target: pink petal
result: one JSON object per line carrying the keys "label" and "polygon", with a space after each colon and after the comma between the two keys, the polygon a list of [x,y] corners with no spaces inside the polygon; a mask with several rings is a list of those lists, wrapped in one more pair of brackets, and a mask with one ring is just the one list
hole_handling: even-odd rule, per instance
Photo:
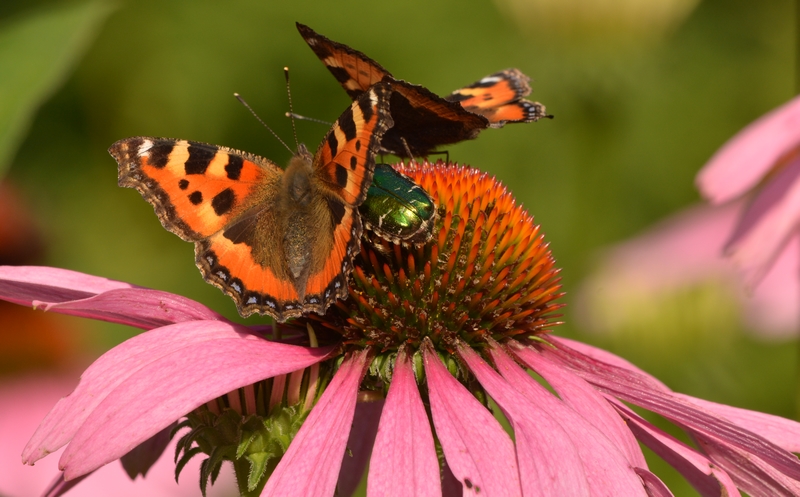
{"label": "pink petal", "polygon": [[[60,463],[65,472],[65,479],[77,477],[120,457],[173,422],[204,403],[238,388],[261,380],[307,367],[322,360],[331,352],[331,348],[306,348],[281,344],[258,338],[246,332],[246,328],[218,321],[206,321],[172,325],[161,329],[172,328],[175,334],[185,334],[184,345],[165,354],[160,351],[152,357],[145,358],[142,365],[106,391],[89,390],[82,395],[104,396],[81,425],[63,454]],[[219,334],[212,339],[201,340],[190,339],[191,334]],[[79,407],[84,403],[75,400]]]}
{"label": "pink petal", "polygon": [[[22,497],[41,495],[56,475],[62,474],[58,469],[58,456],[43,459],[34,466],[23,465],[20,460],[21,451],[39,421],[62,395],[67,394],[77,380],[77,375],[62,372],[57,376],[35,376],[0,380],[0,457],[0,495]],[[120,464],[112,463],[90,474],[65,495],[72,497],[93,497],[102,496],[125,497],[186,497],[199,495],[197,479],[201,457],[189,462],[179,484],[175,482],[173,461],[171,455],[175,451],[173,442],[166,452],[150,470],[145,478],[130,479]],[[214,487],[209,489],[208,497],[230,496],[236,487],[232,471],[225,467]],[[66,484],[73,484],[77,479],[73,479]]]}
{"label": "pink petal", "polygon": [[635,373],[640,380],[646,383],[648,387],[672,392],[669,388],[658,380],[658,379],[642,370],[625,359],[602,349],[571,339],[550,335],[547,340],[557,345],[561,344],[597,361]]}
{"label": "pink petal", "polygon": [[423,497],[434,497],[442,495],[438,461],[429,420],[416,383],[411,363],[405,352],[401,351],[397,357],[372,456],[368,480],[367,493],[372,496],[400,496],[413,495]]}
{"label": "pink petal", "polygon": [[603,396],[583,379],[556,364],[531,348],[525,347],[514,348],[515,355],[529,367],[542,376],[555,390],[561,399],[598,430],[613,441],[615,446],[621,449],[632,467],[647,468],[647,464],[638,442],[618,414]]}
{"label": "pink petal", "polygon": [[90,298],[60,303],[48,303],[37,300],[33,302],[34,308],[65,314],[123,324],[147,330],[175,323],[198,320],[226,320],[225,318],[200,303],[178,295],[156,290],[135,288],[112,290]]}
{"label": "pink petal", "polygon": [[384,403],[384,399],[378,400],[363,401],[359,398],[355,410],[352,426],[347,443],[347,447],[339,473],[337,485],[337,494],[341,497],[348,497],[352,495],[360,484],[365,470],[368,466],[378,430]]}
{"label": "pink petal", "polygon": [[647,490],[648,497],[672,497],[673,495],[667,486],[654,474],[647,470],[640,468],[635,468],[637,475],[641,478],[644,485]]}
{"label": "pink petal", "polygon": [[748,430],[760,435],[786,450],[796,453],[800,452],[800,423],[777,416],[716,403],[682,394],[676,393],[675,395],[680,398],[714,413]]}
{"label": "pink petal", "polygon": [[462,385],[450,374],[441,362],[429,343],[423,345],[423,357],[428,386],[431,413],[435,430],[448,464],[454,476],[463,484],[465,493],[473,493],[488,496],[512,496],[521,495],[520,481],[513,442],[490,412]]}
{"label": "pink petal", "polygon": [[222,316],[199,303],[181,296],[165,292],[137,287],[130,284],[61,269],[44,267],[0,266],[0,299],[48,311],[124,324],[144,329],[150,329],[174,323],[192,320],[225,320]]}
{"label": "pink petal", "polygon": [[[138,335],[110,350],[98,359],[82,374],[79,384],[70,395],[59,400],[42,422],[23,452],[23,462],[31,464],[66,444],[74,435],[87,418],[107,395],[144,365],[158,358],[178,353],[185,347],[192,344],[248,336],[245,328],[229,324],[217,323],[213,321],[199,321],[167,326]],[[260,339],[249,335],[248,342]]]}
{"label": "pink petal", "polygon": [[638,439],[676,470],[704,497],[727,496],[732,497],[740,495],[736,486],[727,473],[719,468],[706,457],[680,441],[647,422],[621,403],[615,402],[616,407]]}
{"label": "pink petal", "polygon": [[797,335],[800,323],[800,237],[795,236],[790,239],[760,283],[752,290],[752,294],[742,302],[745,307],[745,318],[748,325],[763,337],[778,338],[787,338]]}
{"label": "pink petal", "polygon": [[578,294],[578,316],[584,329],[599,332],[612,332],[628,319],[629,313],[638,312],[642,304],[646,305],[663,294],[708,281],[717,281],[731,291],[745,309],[744,316],[749,328],[763,336],[782,337],[796,334],[800,321],[800,247],[797,237],[791,237],[758,286],[747,285],[741,271],[731,259],[724,255],[724,246],[733,231],[746,204],[742,200],[719,206],[700,206],[689,208],[659,223],[642,234],[615,246],[603,258],[600,269],[584,282]]}
{"label": "pink petal", "polygon": [[137,288],[131,284],[58,268],[30,266],[0,266],[0,298],[12,302],[23,305],[32,305],[33,300],[44,300],[52,302],[62,302],[87,298],[111,290],[123,288]]}
{"label": "pink petal", "polygon": [[646,495],[640,479],[623,454],[614,443],[581,416],[539,384],[498,347],[488,349],[500,373],[496,372],[476,353],[467,347],[459,347],[459,352],[481,384],[506,413],[515,430],[517,452],[524,495],[604,495],[627,496]]}
{"label": "pink petal", "polygon": [[734,261],[745,271],[747,284],[754,285],[762,278],[792,235],[796,233],[800,219],[800,159],[795,159],[775,173],[759,191],[742,216],[727,246],[727,251],[731,254]]}
{"label": "pink petal", "polygon": [[294,495],[312,497],[328,497],[334,494],[342,460],[355,410],[358,389],[367,364],[367,351],[354,354],[344,361],[319,400],[300,429],[262,491],[261,496],[281,496]]}
{"label": "pink petal", "polygon": [[739,196],[757,185],[762,178],[769,172],[783,155],[800,143],[800,98],[796,98],[767,114],[745,128],[726,143],[711,159],[698,174],[696,182],[702,194],[713,203],[722,203]]}
{"label": "pink petal", "polygon": [[710,280],[720,280],[725,283],[735,280],[737,273],[733,265],[723,254],[723,247],[734,227],[743,202],[717,207],[695,206],[661,221],[641,234],[614,246],[603,254],[598,269],[582,283],[577,298],[577,316],[583,328],[592,332],[615,333],[645,306],[653,307],[653,303],[678,290]]}
{"label": "pink petal", "polygon": [[800,461],[793,455],[764,438],[688,401],[660,388],[654,388],[645,376],[600,362],[578,353],[562,345],[556,349],[548,348],[541,349],[545,354],[559,360],[589,382],[601,390],[618,398],[659,414],[682,426],[686,429],[710,438],[722,440],[729,445],[761,458],[789,477],[800,480]]}
{"label": "pink petal", "polygon": [[788,477],[777,468],[750,453],[729,445],[723,441],[702,437],[695,437],[696,442],[715,464],[719,466],[729,474],[738,487],[753,496],[783,496],[792,497],[800,495],[800,483],[795,479]]}

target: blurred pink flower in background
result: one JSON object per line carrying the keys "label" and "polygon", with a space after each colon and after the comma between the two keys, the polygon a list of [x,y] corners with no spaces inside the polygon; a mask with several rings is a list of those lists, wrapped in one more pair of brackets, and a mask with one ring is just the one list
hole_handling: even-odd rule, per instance
{"label": "blurred pink flower in background", "polygon": [[800,96],[749,125],[725,144],[698,173],[697,184],[701,192],[714,205],[692,207],[663,221],[645,232],[608,250],[601,260],[600,269],[585,282],[579,293],[579,318],[586,329],[596,331],[610,331],[626,318],[624,313],[671,292],[712,281],[721,284],[739,304],[746,327],[764,337],[780,338],[796,335],[800,326],[800,171]]}
{"label": "blurred pink flower in background", "polygon": [[[800,96],[760,118],[733,137],[717,152],[698,174],[697,185],[703,195],[715,206],[743,197],[747,197],[737,223],[724,249],[743,270],[749,285],[756,285],[788,246],[790,239],[797,239],[800,220]],[[793,258],[800,256],[795,247]],[[795,271],[795,278],[800,277]]]}
{"label": "blurred pink flower in background", "polygon": [[697,205],[665,219],[644,232],[607,250],[600,259],[598,270],[585,280],[578,292],[577,302],[578,318],[582,328],[588,331],[610,333],[619,329],[631,314],[663,301],[670,295],[683,289],[710,283],[715,284],[740,306],[741,316],[748,330],[766,338],[785,338],[797,334],[800,323],[800,256],[800,246],[795,239],[790,241],[757,285],[751,288],[746,285],[744,275],[724,253],[725,244],[736,224],[744,202],[737,201],[721,206]]}
{"label": "blurred pink flower in background", "polygon": [[[25,376],[0,380],[0,474],[0,495],[7,497],[29,497],[42,495],[59,474],[58,461],[62,451],[57,451],[49,457],[37,462],[35,466],[22,465],[21,453],[37,426],[58,400],[73,389],[78,376],[43,374]],[[111,464],[101,468],[68,492],[71,497],[93,497],[111,495],[118,497],[169,497],[196,496],[198,492],[197,476],[200,460],[191,461],[186,473],[175,483],[173,456],[175,443],[171,443],[161,458],[150,468],[145,477],[138,476],[133,482],[120,464]],[[217,483],[208,493],[208,497],[233,496],[237,494],[230,470],[222,473]]]}

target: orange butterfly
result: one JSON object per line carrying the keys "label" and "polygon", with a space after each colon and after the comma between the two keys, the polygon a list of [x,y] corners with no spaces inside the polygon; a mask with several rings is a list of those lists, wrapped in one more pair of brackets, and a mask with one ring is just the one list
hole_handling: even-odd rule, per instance
{"label": "orange butterfly", "polygon": [[533,122],[547,116],[545,106],[522,98],[530,93],[529,78],[517,69],[509,69],[488,76],[443,98],[436,95],[424,87],[396,79],[379,64],[362,53],[340,43],[335,42],[317,33],[307,26],[297,23],[297,29],[314,52],[339,82],[351,98],[356,99],[373,85],[381,81],[391,82],[393,90],[390,101],[391,114],[395,124],[383,137],[381,144],[382,151],[402,157],[425,156],[438,146],[476,138],[480,131],[489,127],[498,128],[509,122]]}
{"label": "orange butterfly", "polygon": [[108,151],[118,161],[119,186],[135,188],[152,205],[165,228],[195,245],[196,263],[206,280],[233,298],[241,315],[267,314],[281,322],[311,311],[322,314],[334,300],[348,296],[347,277],[352,268],[352,259],[359,252],[362,224],[356,208],[364,201],[373,176],[375,157],[382,135],[393,125],[389,110],[390,83],[375,85],[356,99],[334,124],[313,157],[302,144],[284,171],[268,159],[223,147],[183,140],[143,137],[128,138],[112,145]]}

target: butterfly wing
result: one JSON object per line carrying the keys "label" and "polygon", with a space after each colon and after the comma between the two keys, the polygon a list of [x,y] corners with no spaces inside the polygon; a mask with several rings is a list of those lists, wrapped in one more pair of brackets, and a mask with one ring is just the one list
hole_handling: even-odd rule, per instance
{"label": "butterfly wing", "polygon": [[382,149],[400,157],[413,157],[426,156],[439,146],[476,138],[480,131],[489,126],[489,121],[484,116],[467,111],[458,103],[445,100],[424,87],[395,79],[390,102],[391,111],[395,125],[385,134],[381,144]]}
{"label": "butterfly wing", "polygon": [[296,22],[297,29],[309,46],[342,86],[352,99],[356,99],[373,85],[381,81],[387,76],[391,77],[390,73],[379,64],[362,53],[351,48],[346,45],[333,41],[317,33],[312,28]]}
{"label": "butterfly wing", "polygon": [[422,86],[395,79],[385,68],[361,52],[322,36],[307,26],[298,23],[297,28],[310,47],[351,97],[355,99],[377,82],[384,81],[391,83],[393,90],[390,101],[390,108],[394,126],[386,132],[381,142],[381,151],[405,157],[426,155],[438,146],[475,138],[479,131],[489,126],[489,121],[482,116],[465,111],[458,103],[447,101]]}
{"label": "butterfly wing", "polygon": [[273,163],[263,158],[223,147],[191,141],[165,138],[135,137],[115,142],[108,151],[118,162],[119,185],[137,189],[148,202],[152,204],[163,226],[185,240],[194,242],[205,239],[220,231],[241,213],[255,203],[262,201],[263,185],[279,182],[283,171]]}
{"label": "butterfly wing", "polygon": [[501,127],[508,122],[533,122],[545,117],[553,117],[547,115],[543,104],[522,99],[532,91],[529,84],[530,78],[517,69],[508,69],[485,77],[470,85],[455,91],[444,99],[453,102],[457,102],[468,111],[485,117],[489,120],[491,127]]}
{"label": "butterfly wing", "polygon": [[380,83],[373,86],[353,103],[339,118],[320,145],[313,160],[313,182],[319,194],[314,196],[315,212],[321,212],[315,235],[319,238],[311,255],[311,269],[306,285],[306,300],[318,301],[323,311],[333,300],[347,296],[346,278],[352,268],[352,258],[359,252],[362,224],[356,209],[365,199],[372,180],[375,164],[375,156],[382,136],[392,125],[389,107],[390,84]]}
{"label": "butterfly wing", "polygon": [[114,143],[109,151],[119,164],[119,186],[136,188],[153,207],[164,227],[184,239],[195,243],[196,263],[205,279],[233,298],[243,317],[259,311],[281,318],[284,306],[296,300],[296,293],[281,268],[285,266],[278,251],[254,250],[254,247],[274,246],[281,237],[278,222],[266,223],[272,230],[258,231],[256,220],[269,215],[280,191],[283,172],[278,166],[264,158],[223,147],[190,141],[147,137],[133,137]]}

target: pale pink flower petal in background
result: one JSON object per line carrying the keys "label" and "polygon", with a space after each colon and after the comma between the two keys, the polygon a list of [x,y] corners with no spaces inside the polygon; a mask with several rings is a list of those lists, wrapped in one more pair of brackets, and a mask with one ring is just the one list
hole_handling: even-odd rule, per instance
{"label": "pale pink flower petal in background", "polygon": [[724,255],[724,246],[734,228],[744,203],[738,201],[721,206],[695,206],[666,219],[639,235],[607,250],[600,260],[597,271],[588,278],[579,289],[577,301],[577,317],[583,329],[596,332],[609,332],[619,328],[630,313],[649,305],[665,295],[708,282],[719,284],[741,305],[743,321],[749,331],[766,338],[780,338],[796,335],[800,326],[800,240],[795,236],[783,248],[766,274],[756,286],[748,285],[736,264]]}
{"label": "pale pink flower petal in background", "polygon": [[706,198],[715,204],[720,204],[739,197],[759,184],[762,179],[774,166],[782,156],[800,144],[800,96],[765,115],[749,125],[722,146],[697,176],[697,186]]}
{"label": "pale pink flower petal in background", "polygon": [[736,226],[725,246],[725,251],[745,274],[745,280],[748,286],[756,286],[767,272],[792,237],[797,238],[800,221],[800,155],[783,166],[772,175],[761,188],[754,192],[754,197],[744,208]]}
{"label": "pale pink flower petal in background", "polygon": [[702,194],[713,204],[721,204],[745,197],[747,203],[725,248],[745,274],[748,285],[754,286],[763,278],[792,237],[796,237],[800,221],[800,96],[760,118],[733,137],[715,154],[697,175],[696,183]]}
{"label": "pale pink flower petal in background", "polygon": [[[24,465],[20,457],[23,448],[38,424],[59,397],[68,394],[78,378],[62,374],[57,377],[41,375],[4,379],[0,384],[0,474],[0,495],[11,497],[33,497],[41,495],[60,472],[58,468],[58,452],[32,466]],[[132,481],[123,469],[121,464],[113,463],[100,468],[68,492],[68,497],[94,497],[112,495],[116,497],[194,497],[198,495],[197,477],[200,463],[199,457],[190,462],[177,484],[174,477],[173,442],[144,478],[139,477]],[[232,497],[237,494],[232,469],[225,466],[216,484],[209,488],[208,497]]]}

